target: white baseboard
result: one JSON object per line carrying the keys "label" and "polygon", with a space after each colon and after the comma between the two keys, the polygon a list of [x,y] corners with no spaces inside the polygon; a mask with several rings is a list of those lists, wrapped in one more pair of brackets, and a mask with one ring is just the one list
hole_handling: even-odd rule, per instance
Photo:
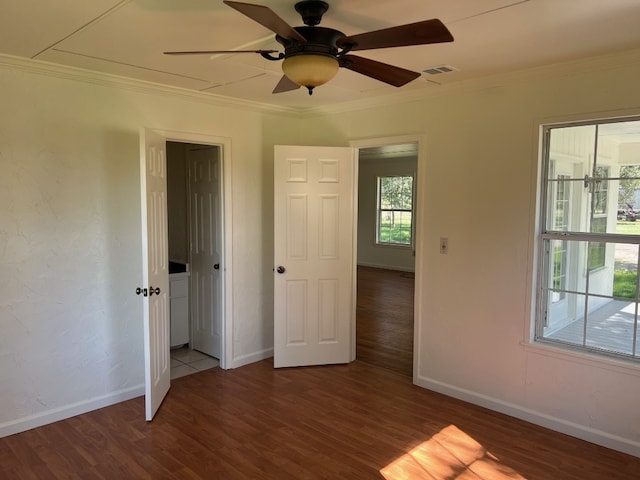
{"label": "white baseboard", "polygon": [[556,431],[599,445],[635,456],[640,458],[640,442],[610,434],[606,432],[575,423],[511,403],[425,377],[418,376],[415,383],[419,386],[445,395],[477,405]]}
{"label": "white baseboard", "polygon": [[98,397],[53,409],[23,418],[0,424],[0,438],[22,432],[95,410],[135,398],[144,395],[145,392],[144,385],[141,385],[122,390]]}
{"label": "white baseboard", "polygon": [[265,359],[273,357],[273,348],[269,348],[264,350],[253,353],[232,359],[231,366],[228,368],[238,368],[242,366],[257,362]]}

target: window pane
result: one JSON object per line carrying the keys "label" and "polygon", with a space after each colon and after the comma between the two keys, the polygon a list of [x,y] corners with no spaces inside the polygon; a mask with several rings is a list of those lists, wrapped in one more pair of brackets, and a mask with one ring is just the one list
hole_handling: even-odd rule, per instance
{"label": "window pane", "polygon": [[588,267],[590,271],[604,268],[606,265],[607,250],[607,246],[605,242],[589,242],[588,261]]}
{"label": "window pane", "polygon": [[[547,210],[546,227],[547,231],[605,233],[615,233],[631,235],[640,235],[640,217],[636,223],[636,215],[640,216],[640,209],[636,210],[633,203],[623,203],[622,199],[626,196],[620,188],[620,181],[609,177],[603,177],[597,180],[571,180],[567,175],[559,174],[547,185]],[[638,200],[632,202],[640,204],[640,178],[638,178],[639,185],[634,194],[638,196]]]}
{"label": "window pane", "polygon": [[552,298],[557,300],[564,299],[567,292],[575,292],[586,293],[586,267],[588,242],[553,239],[549,240],[548,255],[546,259],[547,271],[547,278],[544,284],[553,293]]}
{"label": "window pane", "polygon": [[[635,302],[611,300],[598,307],[589,306],[589,301],[594,298],[581,295],[571,295],[569,300],[577,305],[582,305],[580,312],[572,321],[561,323],[563,313],[554,310],[549,321],[550,325],[544,329],[544,337],[549,340],[559,341],[577,346],[582,346],[611,353],[626,355],[638,355],[637,346],[634,342],[634,334],[636,327],[637,315],[635,310],[636,306]],[[584,312],[585,298],[589,299],[587,306],[586,323]]]}
{"label": "window pane", "polygon": [[[640,138],[635,138],[628,132],[640,130],[640,121],[594,125],[550,128],[546,194],[547,212],[545,224],[547,231],[562,231],[624,234],[629,235],[640,235],[640,225],[635,226],[636,216],[640,215],[640,155],[637,151]],[[629,140],[633,144],[624,144]]]}
{"label": "window pane", "polygon": [[542,326],[542,337],[547,339],[625,355],[637,355],[636,311],[636,298],[638,298],[638,264],[639,248],[637,244],[607,242],[604,246],[607,252],[612,252],[611,259],[605,260],[605,267],[595,271],[588,271],[588,260],[584,254],[593,250],[592,242],[551,239],[549,243],[547,262],[546,303]]}
{"label": "window pane", "polygon": [[638,245],[621,243],[607,243],[607,251],[611,257],[606,260],[606,267],[601,270],[590,272],[589,281],[589,292],[590,294],[628,299],[636,299],[638,252]]}
{"label": "window pane", "polygon": [[548,170],[548,179],[551,180],[561,173],[568,176],[568,178],[576,180],[583,180],[585,174],[593,168],[593,165],[589,165],[589,159],[592,163],[595,156],[595,147],[596,129],[595,125],[582,125],[576,126],[557,127],[550,130],[549,143],[549,158],[550,162]]}
{"label": "window pane", "polygon": [[592,295],[623,299],[636,299],[636,293],[639,245],[635,244],[610,242],[602,243],[607,254],[604,268],[594,271],[588,271],[587,265],[593,261],[584,255],[593,251],[593,242],[552,239],[548,241],[549,247],[549,254],[547,260],[547,280],[543,283],[552,294],[552,301],[563,299],[567,292],[586,293]]}
{"label": "window pane", "polygon": [[590,188],[592,194],[591,198],[593,202],[592,213],[599,218],[602,216],[606,217],[608,210],[608,195],[610,183],[609,178],[609,174],[610,168],[607,166],[596,166],[594,175],[592,177],[591,184],[584,188]]}
{"label": "window pane", "polygon": [[551,263],[550,268],[550,282],[549,287],[557,292],[557,300],[565,298],[565,291],[567,287],[567,268],[568,242],[564,240],[552,240],[551,243],[552,247],[550,259]]}
{"label": "window pane", "polygon": [[549,295],[549,299],[546,322],[543,326],[543,337],[550,339],[569,341],[572,343],[582,344],[582,333],[584,322],[584,317],[585,295],[571,293],[567,293],[562,300],[557,300],[553,295]]}
{"label": "window pane", "polygon": [[412,210],[412,199],[413,195],[412,188],[412,177],[400,176],[380,177],[380,208],[384,209],[401,210]]}
{"label": "window pane", "polygon": [[412,213],[410,212],[387,210],[380,211],[379,228],[379,243],[385,243],[411,245],[412,220]]}
{"label": "window pane", "polygon": [[614,277],[613,296],[631,299],[637,298],[638,259],[639,253],[639,246],[634,244],[615,244],[615,266]]}
{"label": "window pane", "polygon": [[632,302],[611,300],[599,308],[591,310],[587,316],[587,321],[585,345],[586,346],[616,353],[627,354],[634,354],[634,334],[636,322],[636,303]]}
{"label": "window pane", "polygon": [[550,184],[551,196],[549,203],[551,209],[549,218],[551,225],[549,230],[560,231],[568,231],[570,223],[571,193],[574,184],[569,180],[569,176],[565,174],[558,174],[554,182]]}
{"label": "window pane", "polygon": [[412,230],[413,176],[388,176],[378,178],[377,243],[383,244],[406,245],[412,245]]}

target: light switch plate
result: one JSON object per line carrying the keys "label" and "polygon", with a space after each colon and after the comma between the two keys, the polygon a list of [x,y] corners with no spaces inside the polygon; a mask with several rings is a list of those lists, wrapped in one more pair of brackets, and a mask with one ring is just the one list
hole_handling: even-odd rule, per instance
{"label": "light switch plate", "polygon": [[446,237],[440,237],[440,253],[443,254],[447,254],[448,252],[448,238]]}

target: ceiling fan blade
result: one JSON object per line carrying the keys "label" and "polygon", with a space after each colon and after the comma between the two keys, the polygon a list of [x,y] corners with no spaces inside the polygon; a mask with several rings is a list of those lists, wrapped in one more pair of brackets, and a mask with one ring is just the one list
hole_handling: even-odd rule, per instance
{"label": "ceiling fan blade", "polygon": [[304,37],[274,12],[269,8],[265,6],[225,0],[222,2],[233,8],[282,37],[296,40],[302,43],[308,42]]}
{"label": "ceiling fan blade", "polygon": [[400,87],[421,76],[420,73],[398,67],[366,58],[353,55],[347,55],[339,58],[342,67],[370,77],[396,87]]}
{"label": "ceiling fan blade", "polygon": [[207,50],[203,51],[173,51],[163,52],[164,54],[169,55],[205,55],[224,54],[247,53],[252,53],[265,54],[278,53],[278,50]]}
{"label": "ceiling fan blade", "polygon": [[337,43],[339,47],[345,48],[350,46],[352,51],[405,46],[449,42],[454,41],[453,37],[445,25],[438,19],[432,19],[415,23],[378,30],[346,37],[339,39]]}
{"label": "ceiling fan blade", "polygon": [[301,86],[291,80],[284,74],[274,89],[272,93],[275,94],[295,90],[300,88]]}

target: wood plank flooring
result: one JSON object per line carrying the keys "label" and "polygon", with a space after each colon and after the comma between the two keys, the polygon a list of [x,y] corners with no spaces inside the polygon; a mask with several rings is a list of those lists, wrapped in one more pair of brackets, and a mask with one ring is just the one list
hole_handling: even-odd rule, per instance
{"label": "wood plank flooring", "polygon": [[226,372],[216,368],[172,381],[172,389],[153,422],[144,422],[144,400],[139,398],[0,440],[0,479],[285,479],[461,479],[529,479],[580,480],[640,478],[640,459],[606,449],[411,385],[413,338],[413,277],[405,273],[362,267],[358,268],[357,361],[350,365],[275,370],[268,360]]}
{"label": "wood plank flooring", "polygon": [[358,283],[356,316],[357,330],[356,355],[358,360],[387,368],[407,376],[411,377],[413,369],[414,281],[413,273],[410,273],[359,266],[358,271]]}
{"label": "wood plank flooring", "polygon": [[151,424],[144,421],[144,398],[139,398],[6,438],[0,439],[0,479],[225,479],[430,479],[529,479],[608,480],[640,478],[640,459],[609,450],[414,386],[406,376],[360,361],[347,365],[273,370],[272,361],[266,360],[233,370],[212,369],[174,380],[168,396]]}

